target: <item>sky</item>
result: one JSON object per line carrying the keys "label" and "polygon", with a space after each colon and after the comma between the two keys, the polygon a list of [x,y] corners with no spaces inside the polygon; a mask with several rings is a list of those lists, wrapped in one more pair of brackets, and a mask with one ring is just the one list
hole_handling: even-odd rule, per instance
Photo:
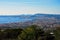
{"label": "sky", "polygon": [[27,14],[34,14],[38,13],[49,14],[60,14],[60,0],[0,0],[0,15],[14,15]]}

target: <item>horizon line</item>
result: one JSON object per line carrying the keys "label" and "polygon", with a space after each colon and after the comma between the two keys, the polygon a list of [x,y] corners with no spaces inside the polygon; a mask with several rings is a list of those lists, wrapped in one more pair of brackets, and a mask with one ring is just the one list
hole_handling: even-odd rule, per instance
{"label": "horizon line", "polygon": [[[30,15],[41,14],[48,14],[46,13],[36,13],[34,14],[5,14],[1,15],[0,13],[0,16],[13,16],[16,15],[14,16],[21,15]],[[49,15],[60,15],[59,13],[55,14],[53,13],[49,13]]]}

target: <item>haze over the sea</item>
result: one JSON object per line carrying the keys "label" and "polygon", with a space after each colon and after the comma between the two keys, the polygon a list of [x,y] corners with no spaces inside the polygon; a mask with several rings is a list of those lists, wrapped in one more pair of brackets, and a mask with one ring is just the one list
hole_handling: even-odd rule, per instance
{"label": "haze over the sea", "polygon": [[14,15],[27,14],[31,14],[40,13],[53,14],[60,14],[60,0],[0,0],[0,15]]}

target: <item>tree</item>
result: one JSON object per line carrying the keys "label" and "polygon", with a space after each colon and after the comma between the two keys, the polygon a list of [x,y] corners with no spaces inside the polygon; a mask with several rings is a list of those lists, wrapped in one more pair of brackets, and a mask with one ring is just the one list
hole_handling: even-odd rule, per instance
{"label": "tree", "polygon": [[5,38],[17,38],[17,36],[21,33],[22,29],[6,29],[4,32],[5,36],[6,34]]}
{"label": "tree", "polygon": [[55,38],[56,40],[60,40],[60,27],[57,27],[55,31],[54,30]]}
{"label": "tree", "polygon": [[31,25],[33,26],[30,26],[22,31],[22,32],[18,37],[19,40],[39,40],[41,36],[44,32],[45,31],[43,31],[35,25]]}

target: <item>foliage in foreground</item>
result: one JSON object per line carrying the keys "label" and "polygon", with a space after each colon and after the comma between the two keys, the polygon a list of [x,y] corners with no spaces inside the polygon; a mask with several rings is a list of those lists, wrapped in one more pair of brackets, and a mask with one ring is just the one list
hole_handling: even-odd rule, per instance
{"label": "foliage in foreground", "polygon": [[[47,36],[48,38],[49,36],[50,31],[49,30],[45,32],[46,31],[42,31],[44,30],[35,25],[31,25],[33,26],[30,26],[24,29],[19,29],[21,28],[17,29],[8,29],[0,30],[0,40],[3,40],[1,39],[6,40],[46,40]],[[60,40],[60,28],[56,28],[58,29],[54,30],[55,40]]]}
{"label": "foliage in foreground", "polygon": [[56,39],[56,40],[60,40],[60,27],[56,27],[58,28],[54,31]]}

